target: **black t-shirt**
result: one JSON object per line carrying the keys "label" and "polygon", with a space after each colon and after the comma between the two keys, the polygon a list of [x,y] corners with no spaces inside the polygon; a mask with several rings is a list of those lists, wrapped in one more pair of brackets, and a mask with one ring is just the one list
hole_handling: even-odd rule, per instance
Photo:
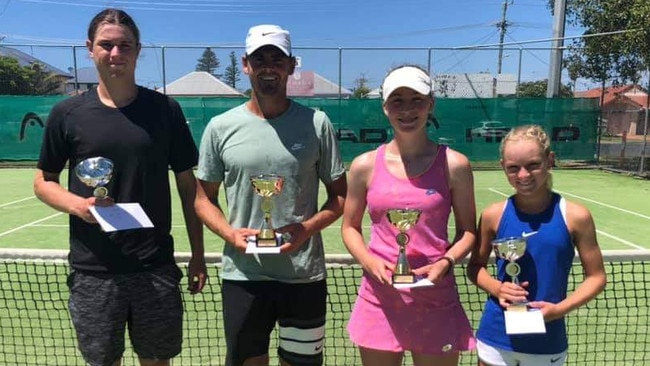
{"label": "black t-shirt", "polygon": [[137,99],[124,108],[111,108],[102,104],[95,88],[79,96],[68,98],[54,106],[48,117],[38,164],[38,168],[46,172],[60,173],[68,162],[70,167],[68,177],[69,191],[84,197],[92,196],[92,188],[85,185],[74,175],[74,167],[85,158],[101,156],[111,159],[114,164],[112,180],[105,186],[116,203],[138,202],[154,223],[154,228],[127,230],[109,233],[103,232],[98,224],[88,224],[76,216],[70,215],[70,246],[69,261],[72,267],[78,270],[117,273],[137,272],[173,263],[173,239],[171,235],[171,203],[169,177],[169,167],[175,172],[181,172],[194,167],[197,163],[198,153],[180,106],[176,101],[157,92],[139,86]]}

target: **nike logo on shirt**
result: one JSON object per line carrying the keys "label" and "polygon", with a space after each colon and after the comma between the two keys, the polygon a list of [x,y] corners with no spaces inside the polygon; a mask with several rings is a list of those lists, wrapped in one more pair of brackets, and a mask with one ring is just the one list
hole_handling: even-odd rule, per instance
{"label": "nike logo on shirt", "polygon": [[537,231],[531,231],[533,232],[525,233],[527,232],[522,232],[522,236],[524,239],[536,234],[537,234]]}

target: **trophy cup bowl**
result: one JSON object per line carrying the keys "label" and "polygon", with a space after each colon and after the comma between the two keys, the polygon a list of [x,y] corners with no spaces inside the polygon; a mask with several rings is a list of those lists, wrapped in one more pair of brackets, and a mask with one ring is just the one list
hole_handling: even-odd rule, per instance
{"label": "trophy cup bowl", "polygon": [[275,174],[259,174],[250,177],[251,184],[255,192],[262,199],[261,208],[264,214],[264,220],[260,229],[260,233],[256,235],[256,247],[276,247],[282,245],[282,239],[277,237],[272,225],[271,212],[273,205],[272,198],[280,194],[283,188],[284,180],[282,176]]}
{"label": "trophy cup bowl", "polygon": [[[522,237],[509,237],[507,238],[499,239],[492,241],[492,245],[496,257],[501,258],[509,262],[505,266],[506,273],[512,278],[512,283],[519,285],[519,281],[518,276],[521,272],[521,267],[515,261],[520,258],[525,254],[527,243],[526,238]],[[526,310],[527,302],[513,303],[511,306],[514,310]]]}
{"label": "trophy cup bowl", "polygon": [[410,284],[415,283],[415,275],[411,272],[411,268],[408,262],[405,250],[410,238],[406,232],[412,228],[418,221],[422,210],[406,208],[408,209],[388,209],[387,214],[388,221],[400,231],[396,236],[396,241],[399,248],[398,256],[394,272],[392,276],[393,284]]}
{"label": "trophy cup bowl", "polygon": [[113,163],[110,159],[102,157],[92,157],[79,162],[75,168],[75,174],[79,180],[88,186],[94,188],[93,192],[93,196],[97,198],[106,198],[108,195],[108,189],[104,186],[109,182],[112,177],[113,171]]}

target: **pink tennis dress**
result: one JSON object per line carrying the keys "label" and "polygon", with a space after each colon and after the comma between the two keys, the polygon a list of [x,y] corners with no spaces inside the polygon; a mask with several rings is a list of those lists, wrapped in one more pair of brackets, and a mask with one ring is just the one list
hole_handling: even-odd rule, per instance
{"label": "pink tennis dress", "polygon": [[[452,271],[433,286],[397,290],[393,286],[380,284],[364,272],[357,298],[348,325],[348,331],[352,342],[358,346],[373,349],[395,352],[411,351],[425,354],[438,355],[475,349],[475,341],[469,321],[460,302]],[[386,215],[388,208],[413,208],[422,210],[418,223],[407,232],[411,239],[405,249],[412,269],[434,262],[443,256],[448,246],[447,224],[451,209],[451,199],[447,176],[446,146],[440,145],[434,161],[427,171],[416,177],[401,179],[394,176],[386,169],[385,157],[385,145],[381,145],[377,151],[373,175],[367,194],[368,211],[372,222],[369,249],[371,253],[391,263],[396,263],[398,251],[395,237],[398,232],[388,221]]]}

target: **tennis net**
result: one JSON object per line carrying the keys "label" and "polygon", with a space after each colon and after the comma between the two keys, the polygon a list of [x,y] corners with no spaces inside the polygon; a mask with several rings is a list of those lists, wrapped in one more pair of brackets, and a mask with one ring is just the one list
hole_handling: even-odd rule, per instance
{"label": "tennis net", "polygon": [[[0,365],[84,365],[76,346],[76,340],[67,309],[68,290],[66,283],[68,268],[65,251],[23,250],[0,250]],[[568,365],[643,365],[650,357],[648,345],[650,262],[650,251],[608,251],[605,255],[608,284],[606,290],[593,301],[568,315],[567,322],[570,343]],[[185,310],[183,352],[173,360],[173,365],[223,365],[225,352],[220,290],[220,255],[208,255],[210,282],[202,293],[193,296],[184,291],[183,296]],[[348,255],[328,255],[328,311],[325,352],[325,365],[360,365],[359,353],[350,342],[345,328],[351,308],[355,300],[362,271]],[[474,328],[478,325],[486,295],[466,279],[464,261],[455,270],[461,300]],[[575,261],[570,280],[570,291],[582,281],[583,276],[579,262]],[[137,358],[131,349],[128,340],[123,365],[138,365]],[[271,364],[277,364],[277,334],[273,335],[270,349]],[[476,365],[476,353],[472,352],[461,355],[461,365]],[[176,260],[185,272],[189,257],[185,254],[178,254]],[[406,357],[405,364],[410,366],[410,357]]]}

